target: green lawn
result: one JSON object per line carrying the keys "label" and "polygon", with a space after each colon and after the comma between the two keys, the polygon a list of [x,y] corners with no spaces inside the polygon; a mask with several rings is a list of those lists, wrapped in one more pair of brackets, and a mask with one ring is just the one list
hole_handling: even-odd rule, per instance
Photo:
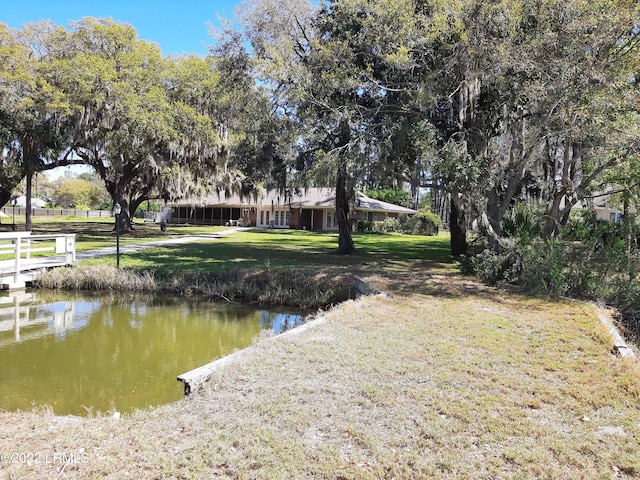
{"label": "green lawn", "polygon": [[[343,256],[336,254],[338,237],[337,233],[288,230],[255,229],[221,238],[192,243],[152,248],[122,256],[122,265],[127,268],[180,271],[204,271],[237,268],[279,268],[309,266],[340,266],[383,267],[387,269],[403,265],[411,265],[417,262],[449,262],[449,238],[446,232],[434,237],[394,234],[353,232],[357,251],[353,255]],[[56,217],[33,217],[33,234],[45,234],[68,233],[76,234],[76,249],[78,252],[116,245],[116,235],[113,218],[84,218],[76,216]],[[224,227],[193,225],[169,225],[166,231],[162,232],[157,224],[137,222],[131,232],[122,233],[120,239],[121,245],[126,245],[164,240],[185,236],[214,234],[229,229]],[[114,259],[108,256],[85,261],[84,264],[112,264]],[[24,229],[24,219],[15,219],[19,230]],[[11,231],[11,224],[0,224],[0,230]]]}
{"label": "green lawn", "polygon": [[[170,245],[150,248],[121,256],[121,263],[123,267],[139,270],[152,270],[159,273],[191,271],[214,271],[234,269],[257,268],[351,267],[359,270],[388,271],[399,268],[412,268],[422,264],[449,262],[448,234],[433,237],[377,233],[354,233],[356,253],[346,256],[336,254],[338,234],[290,230],[251,230],[239,232],[223,237],[191,243]],[[81,263],[90,265],[113,264],[113,256],[92,258]],[[82,240],[78,238],[79,250]],[[179,228],[167,229],[173,231]]]}

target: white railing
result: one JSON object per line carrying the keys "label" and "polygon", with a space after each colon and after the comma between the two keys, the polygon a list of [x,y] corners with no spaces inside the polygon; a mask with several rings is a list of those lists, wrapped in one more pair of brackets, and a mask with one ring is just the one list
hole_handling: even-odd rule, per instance
{"label": "white railing", "polygon": [[64,265],[70,265],[76,262],[76,251],[75,234],[37,235],[31,235],[31,232],[0,232],[0,255],[6,258],[0,260],[0,271],[4,277],[13,275],[14,283],[18,284],[21,272],[49,266]]}

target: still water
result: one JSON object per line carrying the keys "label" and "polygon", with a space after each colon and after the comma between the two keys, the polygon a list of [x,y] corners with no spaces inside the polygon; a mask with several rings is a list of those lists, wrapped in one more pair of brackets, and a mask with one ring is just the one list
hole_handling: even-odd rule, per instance
{"label": "still water", "polygon": [[272,329],[277,333],[303,321],[297,312],[274,311],[245,306],[213,303],[202,298],[181,298],[90,296],[64,293],[24,292],[0,295],[0,410],[30,410],[39,405],[48,405],[59,415],[85,415],[89,412],[117,410],[121,412],[129,412],[136,408],[159,405],[181,399],[184,385],[176,380],[176,376],[250,344],[262,329]]}

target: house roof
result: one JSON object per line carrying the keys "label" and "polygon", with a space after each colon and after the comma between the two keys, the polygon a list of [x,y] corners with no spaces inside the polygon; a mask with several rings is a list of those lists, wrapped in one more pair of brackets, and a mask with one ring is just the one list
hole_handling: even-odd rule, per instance
{"label": "house roof", "polygon": [[[335,190],[331,188],[319,188],[313,187],[295,192],[289,196],[279,192],[272,191],[261,197],[250,196],[241,198],[238,194],[227,195],[223,193],[210,195],[201,200],[184,200],[175,202],[170,206],[209,206],[239,207],[256,206],[260,207],[289,205],[293,207],[326,209],[335,208]],[[361,211],[384,212],[415,214],[415,210],[410,209],[389,203],[373,199],[357,191],[355,208]]]}
{"label": "house roof", "polygon": [[[31,203],[32,207],[37,208],[42,208],[46,206],[47,202],[41,199],[37,198],[32,198]],[[23,195],[15,198],[15,205],[21,207],[25,207],[27,202],[25,197],[27,196]],[[6,206],[10,206],[13,204],[12,201],[6,204]]]}
{"label": "house roof", "polygon": [[412,209],[407,208],[386,202],[373,199],[357,191],[356,207],[358,210],[365,211],[381,211],[398,213],[413,214],[417,213],[417,211]]}

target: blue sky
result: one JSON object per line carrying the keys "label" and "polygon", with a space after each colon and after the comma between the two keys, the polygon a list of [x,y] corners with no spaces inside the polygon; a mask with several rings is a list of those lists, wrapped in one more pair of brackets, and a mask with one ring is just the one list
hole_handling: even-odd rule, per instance
{"label": "blue sky", "polygon": [[23,24],[35,22],[44,19],[66,27],[70,20],[77,20],[87,16],[96,17],[110,17],[117,21],[128,23],[136,28],[139,38],[160,44],[163,55],[187,53],[206,54],[207,48],[212,42],[208,35],[209,29],[208,24],[220,26],[219,18],[232,19],[234,7],[242,0],[71,0],[3,0],[0,10],[0,20],[12,28],[21,28]]}

